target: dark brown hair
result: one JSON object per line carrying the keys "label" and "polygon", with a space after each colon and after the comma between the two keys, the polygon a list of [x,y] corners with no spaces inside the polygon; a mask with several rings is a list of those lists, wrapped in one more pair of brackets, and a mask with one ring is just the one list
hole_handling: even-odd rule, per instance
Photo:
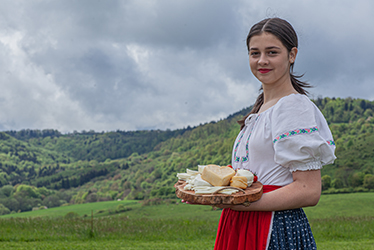
{"label": "dark brown hair", "polygon": [[[249,46],[250,40],[253,36],[258,35],[264,32],[271,33],[279,39],[289,52],[295,47],[298,48],[298,38],[296,33],[291,24],[285,20],[278,18],[268,18],[259,22],[252,26],[250,30],[246,40],[247,48],[249,51]],[[308,83],[298,80],[304,75],[294,75],[293,70],[294,63],[292,63],[290,67],[290,73],[291,81],[292,85],[297,92],[301,94],[307,95],[309,93],[304,89],[311,87]],[[261,92],[256,101],[250,113],[238,121],[242,129],[244,126],[245,119],[251,114],[258,113],[263,103],[263,92]],[[263,90],[261,86],[260,91]]]}

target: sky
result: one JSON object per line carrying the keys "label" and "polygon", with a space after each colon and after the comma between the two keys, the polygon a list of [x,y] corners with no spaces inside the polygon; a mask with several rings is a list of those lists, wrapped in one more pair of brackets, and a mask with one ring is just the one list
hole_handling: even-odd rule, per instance
{"label": "sky", "polygon": [[374,42],[374,1],[370,0],[281,0],[78,0],[34,0],[0,0],[0,131],[30,129],[55,129],[65,133],[93,130],[97,132],[145,130],[160,130],[184,128],[222,119],[254,103],[261,85],[250,72],[245,41],[250,27],[257,22],[267,17],[278,17],[288,20],[294,27],[299,37],[299,48],[294,70],[299,74],[304,74],[304,79],[314,86],[310,91],[310,98],[324,97],[359,98],[374,100],[374,54],[372,50]]}

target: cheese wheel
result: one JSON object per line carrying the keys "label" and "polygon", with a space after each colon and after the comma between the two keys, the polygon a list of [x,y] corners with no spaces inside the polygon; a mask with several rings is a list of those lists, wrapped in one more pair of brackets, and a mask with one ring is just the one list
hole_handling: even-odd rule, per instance
{"label": "cheese wheel", "polygon": [[238,188],[245,189],[247,188],[247,177],[243,176],[233,176],[230,181],[230,186]]}
{"label": "cheese wheel", "polygon": [[235,171],[231,168],[226,166],[210,165],[206,165],[208,166],[205,166],[201,175],[201,178],[214,186],[229,186],[230,182],[230,179],[235,175]]}

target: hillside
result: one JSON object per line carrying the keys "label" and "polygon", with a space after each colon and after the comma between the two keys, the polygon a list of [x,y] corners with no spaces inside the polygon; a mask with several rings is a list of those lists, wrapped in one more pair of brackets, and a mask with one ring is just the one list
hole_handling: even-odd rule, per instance
{"label": "hillside", "polygon": [[35,178],[37,174],[36,170],[41,166],[54,165],[61,163],[67,164],[70,163],[71,159],[62,153],[52,150],[50,150],[27,143],[16,139],[0,131],[0,186],[8,184],[15,185],[29,179]]}
{"label": "hillside", "polygon": [[[80,203],[119,199],[137,199],[152,203],[160,199],[175,198],[173,185],[176,180],[176,173],[184,172],[186,168],[196,169],[198,164],[215,164],[224,165],[230,163],[232,146],[239,129],[236,121],[251,110],[247,108],[220,121],[208,123],[192,128],[170,131],[138,131],[128,132],[120,131],[104,133],[87,132],[68,134],[64,135],[54,130],[33,130],[11,131],[0,133],[1,160],[0,179],[0,210],[1,204],[10,211],[26,211],[42,205],[57,206],[67,203]],[[322,171],[324,192],[342,192],[367,191],[374,188],[374,151],[373,143],[374,135],[373,102],[360,99],[318,98],[315,102],[325,115],[336,141],[338,158],[334,164],[324,167]]]}
{"label": "hillside", "polygon": [[170,130],[164,131],[159,130],[143,131],[129,131],[129,132],[117,130],[116,132],[98,133],[91,131],[87,132],[83,131],[80,133],[76,132],[63,135],[59,132],[54,130],[33,130],[7,131],[6,133],[19,140],[26,142],[31,145],[47,149],[51,151],[63,153],[77,161],[81,160],[85,161],[96,160],[100,162],[110,159],[117,159],[127,157],[136,152],[140,154],[146,153],[152,151],[157,144],[170,138],[178,136],[191,129],[189,126],[187,129]]}

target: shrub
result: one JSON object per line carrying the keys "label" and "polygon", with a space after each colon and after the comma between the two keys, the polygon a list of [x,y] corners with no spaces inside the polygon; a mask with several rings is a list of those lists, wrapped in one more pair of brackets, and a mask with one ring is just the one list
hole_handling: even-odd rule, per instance
{"label": "shrub", "polygon": [[361,172],[353,174],[351,178],[350,177],[350,182],[352,187],[358,187],[363,185],[364,178],[365,174]]}
{"label": "shrub", "polygon": [[119,204],[116,209],[115,212],[118,213],[129,211],[133,208],[126,207],[122,204]]}
{"label": "shrub", "polygon": [[79,217],[79,214],[75,212],[71,212],[67,213],[64,217],[66,219],[73,219]]}
{"label": "shrub", "polygon": [[334,179],[331,184],[332,187],[336,189],[344,188],[343,187],[343,182],[339,179]]}
{"label": "shrub", "polygon": [[95,210],[95,214],[99,214],[107,212],[107,210],[105,209],[100,209],[96,211]]}
{"label": "shrub", "polygon": [[10,210],[2,204],[0,202],[0,215],[3,215],[11,213],[10,212]]}
{"label": "shrub", "polygon": [[369,189],[362,187],[355,187],[354,190],[354,192],[368,192],[369,190]]}

